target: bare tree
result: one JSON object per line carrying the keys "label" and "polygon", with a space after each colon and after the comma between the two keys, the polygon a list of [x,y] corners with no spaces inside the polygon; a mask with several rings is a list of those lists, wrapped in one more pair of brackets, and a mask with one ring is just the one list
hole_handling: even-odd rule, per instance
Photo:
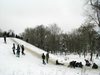
{"label": "bare tree", "polygon": [[87,0],[86,3],[91,6],[90,7],[89,10],[90,8],[90,12],[88,14],[89,20],[90,18],[92,22],[93,20],[100,28],[100,0]]}
{"label": "bare tree", "polygon": [[51,24],[48,29],[50,30],[51,34],[56,35],[60,33],[61,31],[61,29],[56,25],[58,24]]}
{"label": "bare tree", "polygon": [[61,29],[56,25],[58,24],[51,24],[48,28],[49,32],[50,30],[51,35],[49,37],[48,44],[52,53],[56,53],[57,49],[58,51],[59,45],[59,35],[61,31]]}

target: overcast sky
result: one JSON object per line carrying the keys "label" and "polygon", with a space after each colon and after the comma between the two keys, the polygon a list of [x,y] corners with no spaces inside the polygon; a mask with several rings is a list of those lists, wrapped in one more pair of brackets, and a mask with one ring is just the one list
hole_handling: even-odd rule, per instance
{"label": "overcast sky", "polygon": [[23,32],[25,28],[29,27],[33,27],[33,28],[37,26],[37,25],[41,25],[42,24],[47,26],[54,23],[58,24],[59,27],[65,32],[71,31],[73,29],[78,27],[84,22],[83,11],[84,11],[83,8],[83,0],[0,0],[0,29],[5,30],[7,30],[11,29],[15,31],[15,33],[19,33]]}

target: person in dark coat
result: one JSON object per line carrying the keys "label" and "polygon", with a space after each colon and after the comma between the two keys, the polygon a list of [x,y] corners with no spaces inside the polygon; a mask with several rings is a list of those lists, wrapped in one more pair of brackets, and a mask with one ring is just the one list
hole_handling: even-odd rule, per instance
{"label": "person in dark coat", "polygon": [[42,56],[43,64],[47,64],[45,62],[45,56],[43,52]]}
{"label": "person in dark coat", "polygon": [[83,66],[82,62],[76,62],[75,67],[83,68]]}
{"label": "person in dark coat", "polygon": [[76,61],[73,61],[69,62],[69,63],[68,67],[72,67],[75,68],[76,66]]}
{"label": "person in dark coat", "polygon": [[25,55],[24,50],[24,45],[21,46],[22,51],[22,55]]}
{"label": "person in dark coat", "polygon": [[46,62],[48,63],[49,56],[49,52],[47,52],[46,57]]}
{"label": "person in dark coat", "polygon": [[89,62],[90,61],[85,59],[86,64],[84,65],[89,66],[91,66],[91,63]]}
{"label": "person in dark coat", "polygon": [[95,63],[94,62],[92,68],[94,69],[98,69],[98,65]]}
{"label": "person in dark coat", "polygon": [[5,31],[3,35],[4,39],[4,43],[6,43],[6,39],[7,33]]}
{"label": "person in dark coat", "polygon": [[17,52],[17,57],[20,57],[20,47],[21,46],[17,45],[17,50],[16,48]]}
{"label": "person in dark coat", "polygon": [[15,44],[13,42],[13,47],[12,48],[14,56],[15,54]]}
{"label": "person in dark coat", "polygon": [[61,63],[57,60],[56,61],[56,65],[63,65],[65,64]]}
{"label": "person in dark coat", "polygon": [[26,42],[28,42],[29,41],[27,37]]}
{"label": "person in dark coat", "polygon": [[96,58],[98,58],[98,52],[96,55]]}
{"label": "person in dark coat", "polygon": [[6,35],[4,35],[4,41],[6,44]]}

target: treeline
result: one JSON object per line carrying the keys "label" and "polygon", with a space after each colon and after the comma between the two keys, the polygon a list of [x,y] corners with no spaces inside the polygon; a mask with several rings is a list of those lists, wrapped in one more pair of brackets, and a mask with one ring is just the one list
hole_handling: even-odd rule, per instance
{"label": "treeline", "polygon": [[10,37],[16,37],[17,38],[22,39],[24,38],[19,35],[15,34],[13,30],[3,31],[0,29],[0,37],[5,37],[3,36]]}
{"label": "treeline", "polygon": [[28,39],[28,42],[46,51],[48,51],[55,54],[58,53],[74,53],[72,52],[77,53],[80,55],[81,53],[85,55],[84,56],[88,53],[92,53],[91,54],[92,57],[93,53],[96,53],[100,51],[100,47],[99,46],[100,42],[100,38],[98,33],[95,30],[95,25],[91,23],[88,23],[81,26],[81,27],[77,29],[70,33],[62,33],[59,27],[55,24],[51,25],[52,26],[45,27],[44,25],[40,25],[34,28],[30,28],[24,29],[26,30],[22,33],[21,37],[22,36],[24,40]]}
{"label": "treeline", "polygon": [[1,29],[0,30],[0,37],[4,36],[3,35],[3,33]]}

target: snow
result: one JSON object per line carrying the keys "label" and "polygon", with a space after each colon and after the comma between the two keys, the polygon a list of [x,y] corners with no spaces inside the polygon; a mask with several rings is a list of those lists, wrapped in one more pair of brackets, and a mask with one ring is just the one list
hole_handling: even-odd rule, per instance
{"label": "snow", "polygon": [[[48,52],[45,52],[45,51],[38,48],[26,42],[19,39],[13,38],[10,39],[18,44],[23,45],[24,45],[26,49],[32,53],[33,54],[40,58],[41,58],[42,53],[46,54]],[[55,61],[60,58],[58,58],[58,57],[52,54],[50,54],[50,60],[49,58],[50,62],[51,63],[55,64]]]}
{"label": "snow", "polygon": [[[91,67],[87,68],[89,67],[84,67],[83,69],[79,68],[71,68],[67,67],[67,65],[62,66],[58,65],[55,65],[55,60],[58,59],[62,62],[65,62],[63,63],[67,64],[71,61],[74,60],[78,61],[82,61],[83,65],[85,63],[84,60],[83,56],[79,58],[79,56],[77,55],[69,54],[71,55],[63,56],[59,56],[61,55],[57,56],[52,54],[50,54],[50,61],[52,61],[51,63],[44,65],[42,63],[41,55],[42,53],[46,53],[46,52],[36,47],[21,40],[14,38],[7,38],[7,42],[5,45],[3,38],[0,38],[0,75],[100,75],[100,58],[96,59],[94,58],[96,57],[93,58],[94,62],[98,64],[99,65],[99,69],[92,69]],[[23,55],[21,54],[20,58],[16,57],[16,55],[14,55],[12,49],[13,43],[16,43],[16,45],[18,44],[22,45],[22,43],[25,47],[25,54],[27,55]],[[87,59],[90,57],[88,56],[85,58]]]}

